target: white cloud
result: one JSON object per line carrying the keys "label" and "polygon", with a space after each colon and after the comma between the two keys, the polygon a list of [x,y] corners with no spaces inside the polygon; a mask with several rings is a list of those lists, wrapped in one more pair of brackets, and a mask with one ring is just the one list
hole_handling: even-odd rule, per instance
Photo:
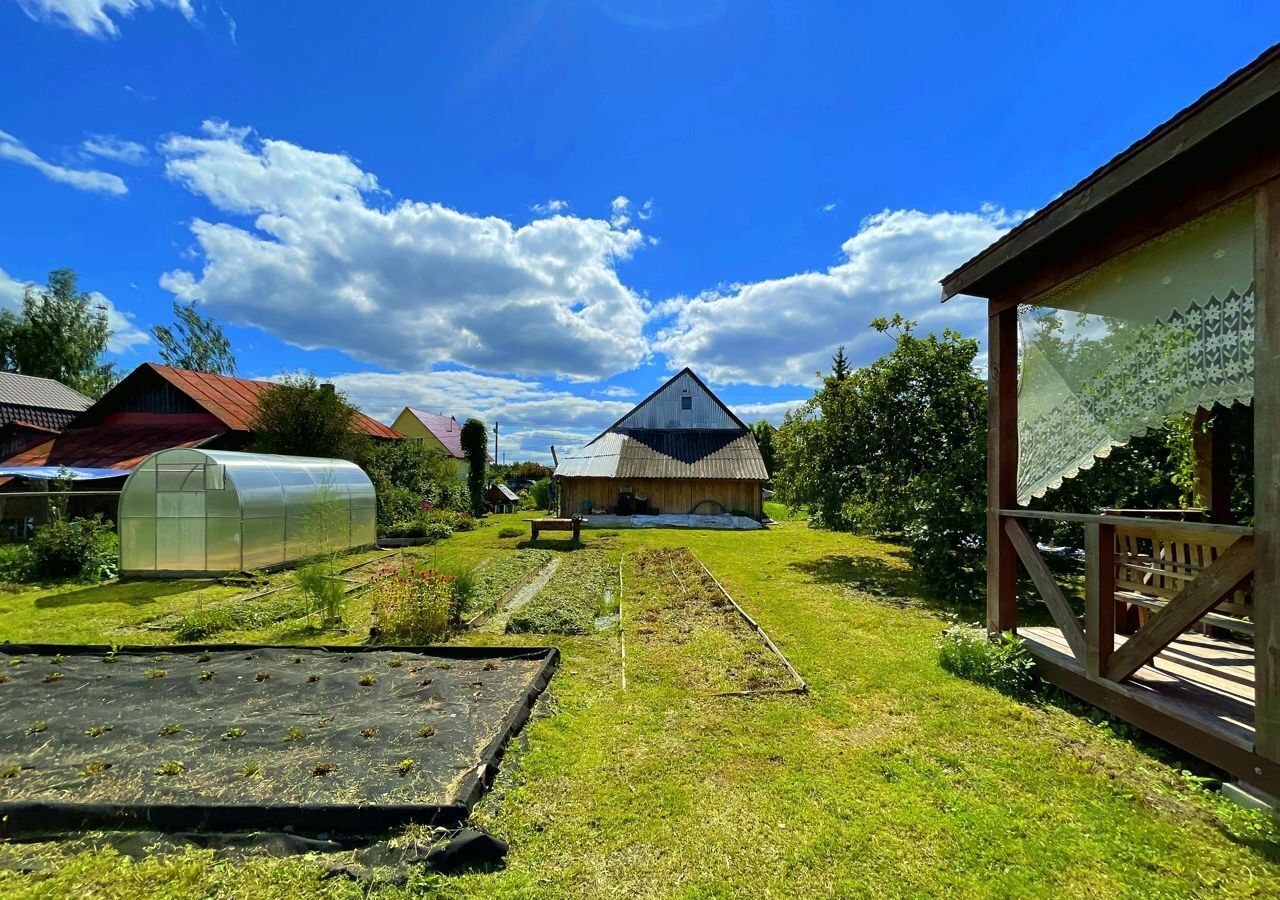
{"label": "white cloud", "polygon": [[[149,335],[137,327],[134,314],[118,310],[106,296],[99,292],[89,292],[90,303],[105,315],[112,332],[108,340],[107,351],[114,353],[123,353],[135,346],[150,343]],[[16,312],[21,310],[24,294],[29,282],[19,281],[10,277],[4,270],[0,268],[0,308]]]}
{"label": "white cloud", "polygon": [[115,175],[95,170],[73,169],[50,163],[28,148],[18,138],[0,130],[0,159],[6,159],[34,168],[51,180],[69,185],[81,190],[121,195],[127,193],[127,187],[124,181]]}
{"label": "white cloud", "polygon": [[592,392],[595,394],[613,398],[632,398],[637,396],[637,392],[630,388],[620,385],[612,385]]}
{"label": "white cloud", "polygon": [[629,213],[630,201],[627,197],[619,195],[611,203],[611,223],[614,228],[626,228],[631,222]]}
{"label": "white cloud", "polygon": [[630,370],[647,355],[645,302],[619,279],[615,266],[645,241],[639,230],[616,227],[603,220],[557,214],[517,228],[502,218],[464,213],[439,204],[404,200],[392,203],[375,178],[346,155],[311,151],[282,140],[259,140],[250,130],[206,122],[201,136],[171,136],[161,147],[169,177],[208,199],[223,213],[253,216],[253,228],[198,219],[191,226],[205,263],[200,273],[180,270],[163,275],[162,285],[183,300],[199,300],[228,321],[257,327],[302,348],[330,347],[389,368],[419,370],[442,361],[478,369],[588,380]]}
{"label": "white cloud", "polygon": [[147,148],[141,143],[120,138],[113,135],[92,135],[82,143],[82,148],[85,153],[130,165],[140,165],[145,162],[148,154]]}
{"label": "white cloud", "polygon": [[32,19],[40,22],[51,23],[95,37],[117,36],[119,31],[115,18],[129,18],[138,10],[150,10],[158,6],[176,9],[190,22],[196,21],[195,11],[190,0],[17,0],[20,7]]}
{"label": "white cloud", "polygon": [[821,212],[831,212],[835,210],[838,206],[838,202],[831,202],[823,205],[821,208]]}
{"label": "white cloud", "polygon": [[780,425],[784,415],[791,410],[803,405],[806,401],[805,399],[783,401],[741,404],[732,407],[734,412],[745,421],[751,423],[763,418],[775,425]]}
{"label": "white cloud", "polygon": [[927,213],[915,210],[885,211],[864,219],[858,232],[842,244],[844,260],[822,272],[811,272],[708,291],[692,298],[677,297],[655,307],[655,319],[666,318],[652,346],[667,356],[671,368],[689,365],[710,381],[764,384],[811,384],[815,371],[827,369],[834,346],[843,342],[855,363],[867,361],[866,354],[883,342],[867,325],[875,317],[900,312],[930,328],[945,324],[976,332],[985,315],[985,306],[960,302],[940,306],[938,279],[989,244],[1024,217],[985,205],[979,212]]}
{"label": "white cloud", "polygon": [[532,211],[541,215],[555,215],[569,208],[569,202],[561,199],[551,199],[543,203],[538,203],[531,206]]}
{"label": "white cloud", "polygon": [[511,459],[550,460],[549,446],[554,443],[561,454],[590,440],[632,408],[630,403],[587,398],[566,391],[550,390],[537,381],[462,371],[451,370],[417,373],[349,373],[326,378],[347,394],[349,399],[368,414],[390,423],[405,405],[456,417],[460,422],[472,416],[482,419],[491,430],[495,420],[501,424],[499,448]]}

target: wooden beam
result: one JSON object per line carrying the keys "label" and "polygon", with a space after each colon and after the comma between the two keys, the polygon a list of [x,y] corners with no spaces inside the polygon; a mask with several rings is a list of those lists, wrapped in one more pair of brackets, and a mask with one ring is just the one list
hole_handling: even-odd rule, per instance
{"label": "wooden beam", "polygon": [[1106,672],[1108,678],[1119,681],[1129,677],[1232,592],[1255,571],[1255,539],[1249,535],[1238,539],[1229,547],[1193,581],[1181,590],[1112,657]]}
{"label": "wooden beam", "polygon": [[1001,524],[1000,510],[1016,504],[1017,436],[1017,310],[1015,305],[989,318],[988,429],[987,465],[988,489],[987,525],[987,630],[992,636],[1017,629],[1016,605],[1017,574],[1014,550]]}
{"label": "wooden beam", "polygon": [[1006,519],[1004,523],[1006,533],[1050,612],[1077,659],[1083,661],[1087,655],[1085,637],[1079,623],[1031,538],[1023,522],[1017,519]]}
{"label": "wooden beam", "polygon": [[1108,515],[1032,510],[1016,508],[999,510],[1001,517],[1064,522],[1110,524],[1117,526],[1143,526],[1177,530],[1191,535],[1210,534],[1243,536],[1253,534],[1253,529],[1247,526],[1185,521],[1132,516]]}
{"label": "wooden beam", "polygon": [[1255,223],[1255,317],[1254,423],[1256,562],[1254,581],[1255,614],[1256,690],[1255,723],[1257,753],[1270,759],[1280,761],[1280,493],[1276,490],[1280,482],[1280,178],[1262,186],[1257,195]]}
{"label": "wooden beam", "polygon": [[1085,628],[1086,650],[1084,662],[1087,676],[1091,678],[1105,677],[1114,649],[1117,602],[1116,597],[1115,532],[1114,525],[1091,523],[1085,526]]}
{"label": "wooden beam", "polygon": [[1213,410],[1197,409],[1192,428],[1193,449],[1195,458],[1195,491],[1198,503],[1206,508],[1209,522],[1229,523],[1232,517],[1230,505],[1232,488],[1231,471],[1231,447],[1229,437],[1229,418],[1231,411],[1225,407],[1215,406]]}

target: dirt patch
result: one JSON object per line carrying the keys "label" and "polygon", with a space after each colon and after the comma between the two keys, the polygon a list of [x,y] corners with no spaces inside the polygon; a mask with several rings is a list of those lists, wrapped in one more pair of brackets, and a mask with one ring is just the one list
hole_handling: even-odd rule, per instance
{"label": "dirt patch", "polygon": [[184,828],[211,821],[234,821],[237,827],[286,824],[313,831],[347,828],[360,811],[377,824],[465,815],[490,776],[506,740],[522,726],[556,664],[556,651],[491,648],[324,648],[221,645],[217,647],[148,647],[113,651],[99,647],[4,646],[0,654],[0,811],[14,830],[80,817],[95,821],[173,821]]}

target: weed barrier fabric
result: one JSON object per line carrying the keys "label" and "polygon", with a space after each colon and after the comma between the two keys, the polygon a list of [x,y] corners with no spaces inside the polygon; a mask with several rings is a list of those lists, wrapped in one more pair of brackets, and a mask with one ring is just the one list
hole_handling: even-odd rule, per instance
{"label": "weed barrier fabric", "polygon": [[524,725],[559,663],[555,648],[209,645],[109,647],[83,645],[3,644],[0,655],[0,836],[125,826],[170,831],[237,831],[283,829],[302,834],[373,834],[412,822],[449,827],[460,825],[493,778],[507,743]]}

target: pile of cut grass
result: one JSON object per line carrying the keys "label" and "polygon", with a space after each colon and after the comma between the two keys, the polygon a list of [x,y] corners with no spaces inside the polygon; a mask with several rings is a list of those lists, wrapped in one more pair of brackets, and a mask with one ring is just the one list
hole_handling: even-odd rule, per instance
{"label": "pile of cut grass", "polygon": [[491,557],[471,571],[463,612],[464,619],[471,619],[478,615],[495,610],[503,597],[522,582],[547,565],[552,555],[550,551],[537,549],[527,549],[519,551],[500,553]]}
{"label": "pile of cut grass", "polygon": [[514,633],[581,635],[594,632],[596,618],[610,612],[615,602],[612,589],[617,576],[617,560],[605,551],[591,549],[568,552],[549,582],[528,602],[513,613],[507,625],[507,632]]}

